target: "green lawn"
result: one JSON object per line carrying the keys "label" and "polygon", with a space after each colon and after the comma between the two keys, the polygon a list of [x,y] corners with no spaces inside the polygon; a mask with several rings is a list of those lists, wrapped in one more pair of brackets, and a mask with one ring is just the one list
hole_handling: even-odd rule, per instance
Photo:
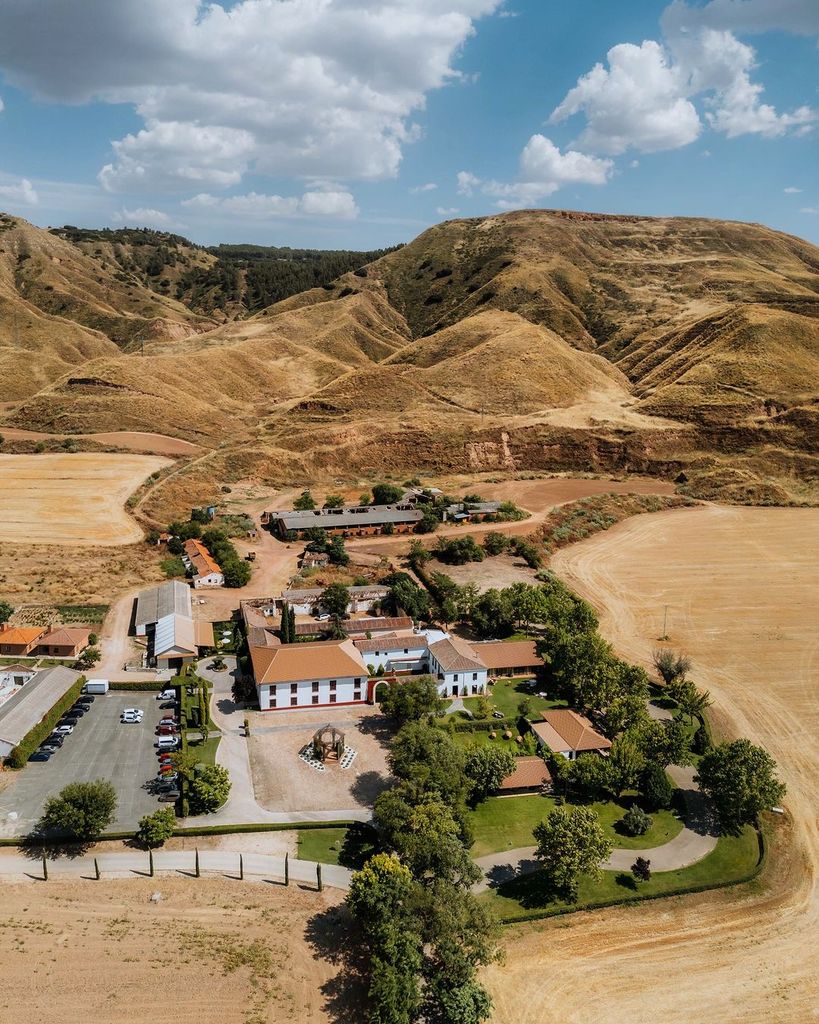
{"label": "green lawn", "polygon": [[[468,815],[476,838],[471,852],[474,858],[509,849],[534,845],[532,831],[556,805],[554,798],[537,795],[493,797],[486,800]],[[615,830],[615,825],[623,816],[630,801],[626,796],[621,803],[601,802],[588,805],[597,813],[606,834],[615,847],[630,849],[645,849],[664,844],[681,831],[683,823],[668,810],[652,813],[653,825],[645,835],[636,837],[627,836]]]}
{"label": "green lawn", "polygon": [[[201,741],[201,735],[198,731],[188,734],[188,750],[195,755],[198,761],[207,764],[215,764],[216,752],[220,742],[220,736],[210,737],[203,744]],[[193,735],[194,739],[190,738]]]}
{"label": "green lawn", "polygon": [[[518,714],[518,705],[524,696],[529,696],[531,704],[531,721],[541,721],[541,712],[556,707],[567,707],[566,701],[538,697],[529,686],[524,685],[524,680],[520,678],[512,679],[497,679],[491,687],[487,695],[489,700],[497,710],[502,711],[508,718],[516,718]],[[474,712],[478,697],[464,698],[464,705]],[[539,682],[535,689],[543,689],[543,684]]]}
{"label": "green lawn", "polygon": [[298,858],[328,864],[339,864],[339,856],[347,831],[345,827],[335,828],[299,830],[298,835]]}
{"label": "green lawn", "polygon": [[501,722],[495,739],[490,739],[488,732],[477,730],[473,732],[467,731],[454,731],[448,734],[454,743],[464,748],[491,744],[508,750],[515,756],[527,753],[522,744],[515,743],[516,730],[512,727],[513,738],[509,740],[504,739],[500,730],[504,727]]}
{"label": "green lawn", "polygon": [[655,873],[647,883],[635,883],[629,873],[603,872],[598,880],[587,879],[581,882],[577,904],[569,905],[561,901],[552,900],[543,892],[537,872],[516,878],[479,897],[503,920],[537,918],[562,913],[569,909],[579,909],[652,896],[669,895],[692,889],[703,889],[750,878],[758,864],[759,850],[756,830],[747,825],[739,836],[722,836],[713,852],[696,864],[676,871]]}

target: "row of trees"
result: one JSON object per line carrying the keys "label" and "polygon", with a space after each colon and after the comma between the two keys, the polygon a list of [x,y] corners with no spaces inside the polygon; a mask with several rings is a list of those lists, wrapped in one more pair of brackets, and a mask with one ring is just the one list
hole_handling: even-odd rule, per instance
{"label": "row of trees", "polygon": [[[477,969],[497,959],[496,926],[470,890],[481,874],[468,853],[472,840],[467,817],[467,801],[477,799],[515,766],[513,757],[501,765],[505,752],[487,748],[467,754],[440,729],[413,719],[404,724],[393,741],[388,760],[396,785],[378,798],[373,812],[383,851],[377,854],[353,877],[347,903],[362,928],[368,962],[370,1007],[368,1020],[382,1024],[408,1024],[420,1020],[445,1024],[479,1024],[491,1015],[491,1000],[477,980]],[[418,707],[403,714],[425,714],[433,697],[429,685],[416,680]]]}

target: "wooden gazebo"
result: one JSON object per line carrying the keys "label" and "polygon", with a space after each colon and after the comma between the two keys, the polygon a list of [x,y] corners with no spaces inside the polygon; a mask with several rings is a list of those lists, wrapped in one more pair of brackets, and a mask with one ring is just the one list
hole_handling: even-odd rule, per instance
{"label": "wooden gazebo", "polygon": [[312,741],[313,757],[322,762],[340,760],[345,750],[345,734],[340,730],[328,724],[315,732]]}

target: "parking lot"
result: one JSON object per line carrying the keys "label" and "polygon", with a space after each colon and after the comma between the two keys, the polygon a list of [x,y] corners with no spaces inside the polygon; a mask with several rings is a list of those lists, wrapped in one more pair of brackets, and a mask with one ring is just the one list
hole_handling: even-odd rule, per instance
{"label": "parking lot", "polygon": [[[70,782],[106,779],[116,788],[118,802],[116,816],[110,827],[112,831],[135,830],[141,817],[162,806],[146,786],[157,774],[156,740],[155,729],[162,712],[155,693],[128,693],[112,691],[96,697],[95,702],[49,761],[29,763],[0,795],[0,835],[10,836],[28,833],[41,814],[45,800]],[[142,723],[121,724],[119,715],[126,707],[143,708],[144,716]]]}

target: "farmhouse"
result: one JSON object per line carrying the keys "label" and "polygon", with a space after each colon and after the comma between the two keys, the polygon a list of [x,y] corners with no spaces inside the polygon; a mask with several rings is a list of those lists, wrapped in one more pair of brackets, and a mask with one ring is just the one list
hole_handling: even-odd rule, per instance
{"label": "farmhouse", "polygon": [[13,749],[70,688],[79,677],[79,673],[63,666],[59,666],[38,672],[15,694],[0,706],[0,757],[7,757]]}
{"label": "farmhouse", "polygon": [[38,646],[38,653],[45,656],[65,658],[76,658],[89,645],[90,630],[78,627],[58,627],[51,630],[42,637]]}
{"label": "farmhouse", "polygon": [[331,534],[340,534],[344,536],[368,536],[385,532],[404,533],[413,531],[424,516],[424,511],[407,502],[393,505],[372,505],[302,511],[271,511],[264,515],[261,522],[269,524],[271,529],[283,538],[293,535],[303,537],[309,530],[319,528]]}
{"label": "farmhouse", "polygon": [[257,646],[251,645],[250,650],[260,710],[268,710],[295,707],[324,707],[340,704],[363,703],[367,697],[368,672],[360,653],[351,640],[343,640]]}
{"label": "farmhouse", "polygon": [[516,676],[534,673],[543,668],[543,659],[538,655],[535,642],[530,640],[508,642],[490,641],[471,644],[474,652],[487,668],[490,676]]}
{"label": "farmhouse", "polygon": [[496,792],[499,795],[513,795],[534,792],[539,792],[545,788],[550,788],[552,783],[551,775],[545,763],[541,757],[534,755],[515,758],[515,770],[502,781]]}
{"label": "farmhouse", "polygon": [[47,631],[45,627],[15,627],[5,623],[0,626],[0,655],[19,657],[29,656],[34,652],[41,639]]}
{"label": "farmhouse", "polygon": [[485,691],[488,673],[486,665],[480,660],[469,643],[459,638],[445,635],[443,639],[438,640],[429,646],[429,671],[439,680],[439,691],[444,695],[456,696],[461,695],[481,694]]}
{"label": "farmhouse", "polygon": [[443,520],[460,522],[467,521],[482,521],[495,515],[500,511],[501,503],[494,501],[489,502],[457,503],[446,506],[443,512]]}
{"label": "farmhouse", "polygon": [[224,577],[221,568],[211,555],[208,549],[197,539],[193,538],[185,541],[182,558],[187,570],[191,575],[194,588],[220,586],[224,586]]}
{"label": "farmhouse", "polygon": [[329,554],[326,552],[312,551],[304,551],[299,562],[299,567],[303,569],[321,568],[326,567],[329,563]]}
{"label": "farmhouse", "polygon": [[612,744],[608,739],[595,731],[588,719],[572,710],[566,709],[559,709],[544,712],[542,722],[534,723],[531,728],[536,735],[539,747],[545,747],[569,760],[575,760],[579,753],[593,752],[606,756]]}
{"label": "farmhouse", "polygon": [[36,671],[31,664],[13,664],[0,666],[0,691],[5,686],[21,686],[28,682],[36,673]]}
{"label": "farmhouse", "polygon": [[379,670],[380,674],[413,673],[429,671],[429,641],[426,633],[415,633],[411,632],[402,634],[394,633],[384,634],[374,639],[359,639],[354,641],[356,647],[360,652],[368,666],[374,673]]}

